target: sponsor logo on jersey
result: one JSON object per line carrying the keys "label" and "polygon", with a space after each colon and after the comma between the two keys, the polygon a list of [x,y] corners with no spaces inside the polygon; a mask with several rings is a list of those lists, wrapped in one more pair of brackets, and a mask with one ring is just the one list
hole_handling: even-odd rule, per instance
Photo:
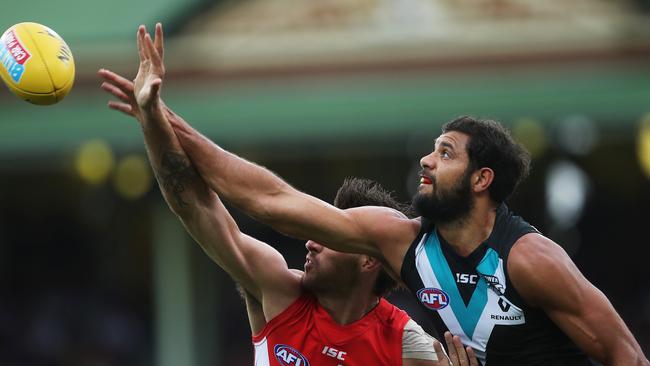
{"label": "sponsor logo on jersey", "polygon": [[300,352],[289,346],[281,344],[277,344],[274,348],[274,353],[280,365],[285,366],[309,366],[309,362],[306,357],[301,354]]}
{"label": "sponsor logo on jersey", "polygon": [[519,321],[523,319],[523,315],[503,315],[491,314],[491,319],[495,320],[508,321]]}
{"label": "sponsor logo on jersey", "polygon": [[494,291],[499,295],[504,295],[505,293],[505,288],[499,281],[498,277],[479,273],[480,276],[485,280],[488,287]]}
{"label": "sponsor logo on jersey", "polygon": [[502,311],[507,313],[511,307],[511,303],[507,302],[503,297],[499,299],[498,304]]}
{"label": "sponsor logo on jersey", "polygon": [[512,303],[504,296],[499,296],[497,303],[501,313],[497,314],[494,313],[490,314],[490,319],[496,322],[494,324],[511,325],[523,324],[526,322],[525,315],[521,309]]}
{"label": "sponsor logo on jersey", "polygon": [[444,308],[449,305],[449,297],[443,290],[435,288],[423,288],[418,291],[417,294],[418,299],[428,308],[434,310],[440,310]]}
{"label": "sponsor logo on jersey", "polygon": [[332,347],[326,346],[322,349],[322,354],[324,354],[330,357],[335,358],[344,362],[347,352],[340,351]]}
{"label": "sponsor logo on jersey", "polygon": [[478,275],[461,273],[456,273],[456,282],[462,284],[477,284],[478,279],[479,277]]}

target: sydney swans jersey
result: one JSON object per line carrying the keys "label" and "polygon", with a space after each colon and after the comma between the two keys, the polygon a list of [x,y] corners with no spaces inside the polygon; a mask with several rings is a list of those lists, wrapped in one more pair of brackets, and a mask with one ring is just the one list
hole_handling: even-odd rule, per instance
{"label": "sydney swans jersey", "polygon": [[401,277],[430,315],[438,333],[443,335],[446,330],[461,337],[463,343],[474,349],[482,364],[491,366],[506,365],[549,366],[572,365],[592,365],[577,347],[547,316],[541,309],[532,307],[525,302],[511,284],[508,276],[507,263],[509,251],[518,239],[524,235],[538,232],[535,228],[508,210],[504,203],[498,207],[494,227],[489,238],[467,257],[460,257],[437,232],[433,224],[424,218],[420,233],[407,252],[402,267]]}
{"label": "sydney swans jersey", "polygon": [[304,294],[283,312],[268,322],[261,332],[253,337],[255,352],[255,366],[381,366],[395,366],[402,365],[402,336],[404,327],[410,318],[406,313],[392,305],[382,298],[377,306],[357,322],[346,325],[338,325],[312,295]]}

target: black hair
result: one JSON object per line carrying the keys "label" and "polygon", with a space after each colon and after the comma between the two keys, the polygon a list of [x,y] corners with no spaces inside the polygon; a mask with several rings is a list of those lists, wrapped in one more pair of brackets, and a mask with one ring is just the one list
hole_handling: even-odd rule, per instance
{"label": "black hair", "polygon": [[489,188],[490,198],[497,203],[502,203],[514,192],[520,183],[528,176],[530,168],[530,155],[522,146],[514,141],[508,129],[498,122],[493,120],[476,118],[468,116],[463,116],[446,123],[442,128],[442,133],[456,131],[466,134],[470,137],[466,147],[469,159],[468,169],[475,170],[486,166],[494,171],[494,178]]}

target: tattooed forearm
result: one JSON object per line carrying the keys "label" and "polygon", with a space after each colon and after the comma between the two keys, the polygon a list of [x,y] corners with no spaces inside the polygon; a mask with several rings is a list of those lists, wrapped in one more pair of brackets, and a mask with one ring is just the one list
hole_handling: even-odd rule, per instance
{"label": "tattooed forearm", "polygon": [[185,186],[186,182],[197,174],[194,168],[186,156],[172,151],[167,151],[162,154],[160,174],[163,189],[172,194],[180,207],[184,207],[188,205],[182,198],[182,194],[185,190]]}

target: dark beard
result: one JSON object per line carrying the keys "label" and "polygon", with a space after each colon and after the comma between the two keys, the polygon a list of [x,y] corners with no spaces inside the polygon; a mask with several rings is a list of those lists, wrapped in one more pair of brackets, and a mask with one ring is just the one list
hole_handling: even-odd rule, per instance
{"label": "dark beard", "polygon": [[319,273],[308,277],[304,274],[301,282],[302,288],[316,295],[329,295],[339,293],[346,291],[358,285],[360,281],[360,273],[357,267],[358,265],[355,259],[350,259],[339,261],[336,265],[334,269],[325,273]]}
{"label": "dark beard", "polygon": [[412,207],[418,215],[426,218],[436,223],[449,223],[459,221],[465,218],[473,207],[474,203],[470,185],[471,175],[469,168],[465,173],[451,189],[442,191],[438,190],[435,178],[432,177],[432,193],[428,194],[417,193],[413,198]]}

